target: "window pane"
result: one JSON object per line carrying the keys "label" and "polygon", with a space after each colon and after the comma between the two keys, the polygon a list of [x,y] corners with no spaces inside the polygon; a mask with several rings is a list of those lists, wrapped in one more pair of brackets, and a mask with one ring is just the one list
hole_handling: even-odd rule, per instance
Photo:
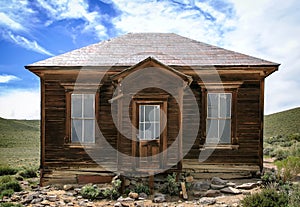
{"label": "window pane", "polygon": [[158,105],[154,106],[154,115],[155,113],[154,117],[154,121],[159,122],[160,120],[160,107],[161,106]]}
{"label": "window pane", "polygon": [[94,118],[95,113],[95,109],[94,105],[95,103],[94,98],[94,94],[84,94],[84,117],[87,118]]}
{"label": "window pane", "polygon": [[220,142],[221,143],[231,143],[231,123],[230,125],[231,120],[220,120],[219,123],[220,125],[219,126]]}
{"label": "window pane", "polygon": [[207,142],[211,142],[210,138],[211,139],[216,138],[216,139],[220,138],[218,136],[218,120],[214,120],[208,119],[207,122],[207,130],[206,128],[207,134]]}
{"label": "window pane", "polygon": [[71,97],[71,116],[74,118],[81,118],[82,116],[82,95],[80,94],[72,94]]}
{"label": "window pane", "polygon": [[[153,119],[153,106],[145,105],[145,121],[150,121],[152,117],[152,121]],[[152,116],[149,115],[152,113]]]}
{"label": "window pane", "polygon": [[207,116],[213,118],[217,118],[218,116],[218,94],[216,94],[210,93],[212,94],[208,94],[207,99]]}
{"label": "window pane", "polygon": [[156,123],[155,126],[155,133],[154,138],[157,139],[160,137],[160,123]]}
{"label": "window pane", "polygon": [[139,108],[139,118],[140,122],[144,122],[144,108],[145,106],[144,105],[140,105]]}
{"label": "window pane", "polygon": [[144,125],[145,124],[141,123],[139,125],[139,139],[144,139]]}
{"label": "window pane", "polygon": [[71,136],[72,136],[71,138],[72,142],[80,142],[82,139],[82,120],[72,120],[72,126],[71,130],[72,134]]}
{"label": "window pane", "polygon": [[94,120],[84,120],[84,142],[91,143],[93,143],[95,139],[94,138],[95,128],[94,130],[95,122]]}
{"label": "window pane", "polygon": [[223,118],[230,118],[231,116],[231,94],[220,94],[220,117]]}

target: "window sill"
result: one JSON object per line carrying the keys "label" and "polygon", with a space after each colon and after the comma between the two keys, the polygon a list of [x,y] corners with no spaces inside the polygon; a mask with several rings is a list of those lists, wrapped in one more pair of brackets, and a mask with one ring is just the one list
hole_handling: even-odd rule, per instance
{"label": "window sill", "polygon": [[219,144],[203,144],[205,145],[200,145],[200,150],[203,151],[201,150],[212,149],[217,149],[232,150],[237,150],[239,147],[239,145],[233,145],[227,144],[229,145]]}
{"label": "window sill", "polygon": [[71,148],[92,148],[97,144],[95,143],[65,143],[64,146]]}

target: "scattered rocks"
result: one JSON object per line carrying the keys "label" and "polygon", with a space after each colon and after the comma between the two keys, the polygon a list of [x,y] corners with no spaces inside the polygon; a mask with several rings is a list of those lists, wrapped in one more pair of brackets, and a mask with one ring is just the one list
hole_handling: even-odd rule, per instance
{"label": "scattered rocks", "polygon": [[226,185],[228,186],[226,187],[234,187],[235,188],[236,187],[236,183],[232,182],[228,182]]}
{"label": "scattered rocks", "polygon": [[134,206],[137,207],[144,207],[144,202],[142,201],[138,201],[134,203]]}
{"label": "scattered rocks", "polygon": [[212,205],[216,203],[216,199],[214,198],[204,197],[200,199],[199,202],[200,204],[207,205]]}
{"label": "scattered rocks", "polygon": [[227,187],[223,189],[221,189],[222,194],[223,193],[234,194],[239,194],[243,193],[239,190],[235,188],[231,187]]}
{"label": "scattered rocks", "polygon": [[222,179],[218,177],[214,177],[211,179],[211,183],[217,185],[226,185],[227,183],[227,181]]}

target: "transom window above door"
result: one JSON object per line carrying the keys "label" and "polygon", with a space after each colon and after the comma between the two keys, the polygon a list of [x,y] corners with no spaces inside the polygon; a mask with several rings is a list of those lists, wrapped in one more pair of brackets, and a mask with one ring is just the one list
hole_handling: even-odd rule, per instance
{"label": "transom window above door", "polygon": [[159,139],[160,135],[160,105],[139,105],[139,129],[138,138],[141,140],[148,140]]}

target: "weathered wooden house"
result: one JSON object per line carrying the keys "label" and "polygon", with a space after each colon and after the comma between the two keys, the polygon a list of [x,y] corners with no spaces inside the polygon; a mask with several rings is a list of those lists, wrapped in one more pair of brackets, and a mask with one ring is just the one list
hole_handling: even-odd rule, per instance
{"label": "weathered wooden house", "polygon": [[221,173],[229,175],[234,172],[246,175],[262,170],[263,162],[264,79],[279,68],[278,64],[213,46],[174,34],[162,33],[138,33],[125,35],[82,48],[25,66],[29,70],[40,77],[41,83],[41,184],[60,183],[68,183],[109,182],[115,173],[129,175],[149,175],[165,172],[186,172],[208,174]]}

